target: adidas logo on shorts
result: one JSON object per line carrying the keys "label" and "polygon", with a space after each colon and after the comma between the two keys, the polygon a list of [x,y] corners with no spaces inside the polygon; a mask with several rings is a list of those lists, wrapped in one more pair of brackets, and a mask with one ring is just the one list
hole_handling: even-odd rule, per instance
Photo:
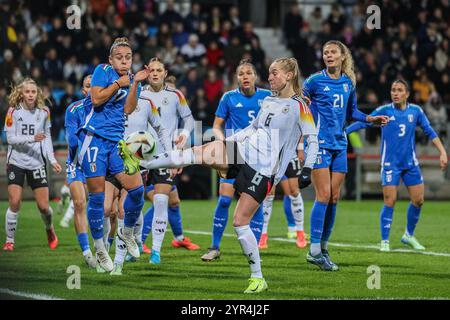
{"label": "adidas logo on shorts", "polygon": [[252,186],[247,189],[250,190],[254,192],[255,192],[255,187],[253,184]]}

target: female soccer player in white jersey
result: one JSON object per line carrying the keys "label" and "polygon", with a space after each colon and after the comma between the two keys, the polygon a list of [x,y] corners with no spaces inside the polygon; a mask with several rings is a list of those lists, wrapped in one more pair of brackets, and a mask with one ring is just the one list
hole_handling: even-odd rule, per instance
{"label": "female soccer player in white jersey", "polygon": [[303,84],[303,94],[311,100],[310,108],[318,128],[319,152],[312,174],[312,178],[316,194],[316,198],[311,213],[311,241],[310,250],[307,255],[307,261],[320,267],[321,270],[332,271],[338,271],[338,266],[331,261],[328,251],[328,240],[331,234],[335,220],[336,208],[340,192],[340,188],[344,180],[347,169],[347,140],[344,130],[344,124],[347,119],[353,119],[383,125],[388,122],[388,118],[384,116],[369,116],[357,110],[356,95],[356,81],[354,72],[353,61],[350,51],[344,44],[339,41],[332,40],[323,45],[323,58],[326,68],[319,72],[310,76]]}
{"label": "female soccer player in white jersey", "polygon": [[[140,99],[152,101],[156,107],[159,115],[162,126],[166,129],[169,137],[175,144],[176,148],[181,149],[184,147],[194,127],[194,118],[183,94],[178,90],[169,88],[164,82],[167,75],[167,71],[163,63],[157,58],[152,58],[148,65],[149,75],[147,80],[150,84],[141,92]],[[150,170],[147,182],[147,186],[154,185],[154,192],[152,201],[154,208],[154,214],[152,222],[152,250],[149,262],[153,264],[160,264],[160,253],[168,222],[168,209],[169,202],[175,204],[174,211],[179,210],[179,199],[177,191],[171,192],[175,183],[175,175],[181,173],[181,169],[170,169],[160,168],[157,170]],[[177,131],[179,120],[183,121],[181,132]],[[150,196],[151,191],[149,188],[146,193]],[[161,150],[161,143],[156,147]],[[180,239],[190,241],[189,239]],[[172,149],[172,141],[170,149]]]}
{"label": "female soccer player in white jersey", "polygon": [[[447,153],[441,141],[432,127],[422,109],[417,105],[408,102],[410,91],[408,84],[403,80],[395,80],[391,87],[391,95],[392,103],[377,108],[371,115],[375,116],[382,115],[389,117],[389,124],[382,128],[382,143],[381,174],[383,190],[384,204],[380,214],[381,245],[380,250],[384,252],[390,252],[389,237],[393,219],[393,213],[397,197],[398,186],[401,178],[407,188],[410,196],[411,201],[407,211],[407,222],[406,229],[401,242],[417,250],[425,249],[414,236],[414,232],[419,219],[422,206],[424,202],[424,183],[419,164],[415,152],[415,129],[419,125],[438,150],[440,154],[440,166],[442,170],[446,169],[448,162]],[[345,129],[347,134],[368,126],[366,123],[356,122]]]}
{"label": "female soccer player in white jersey", "polygon": [[123,161],[118,152],[124,145],[123,137],[124,131],[124,113],[132,113],[136,107],[140,89],[140,84],[148,75],[147,69],[139,71],[133,76],[130,72],[132,61],[132,51],[127,38],[117,38],[111,46],[109,56],[109,64],[100,64],[95,69],[91,81],[91,92],[84,101],[85,108],[91,111],[86,116],[85,123],[78,134],[79,140],[78,159],[87,182],[89,197],[87,209],[87,214],[99,266],[106,271],[110,272],[113,268],[113,264],[106,250],[103,239],[103,235],[105,178],[108,173],[114,175],[128,192],[124,205],[125,216],[124,227],[118,229],[118,235],[125,243],[128,251],[133,257],[139,258],[139,249],[134,238],[134,227],[140,215],[144,202],[143,194],[144,188],[141,176],[138,170],[124,172]]}
{"label": "female soccer player in white jersey", "polygon": [[[263,100],[261,109],[255,120],[245,129],[226,139],[226,144],[222,141],[215,141],[207,144],[182,151],[175,150],[167,154],[159,154],[154,160],[140,163],[145,167],[152,169],[162,167],[181,167],[195,163],[204,165],[220,171],[228,178],[235,178],[234,188],[241,194],[235,210],[233,224],[243,252],[247,258],[251,269],[251,275],[248,288],[243,292],[248,293],[257,293],[267,289],[267,284],[263,277],[261,270],[261,263],[257,241],[249,226],[250,220],[274,184],[276,185],[284,174],[289,163],[294,157],[296,153],[296,148],[303,135],[308,144],[305,163],[300,179],[300,187],[304,187],[311,183],[310,173],[315,161],[318,147],[316,129],[312,116],[307,105],[300,97],[299,72],[297,61],[293,58],[281,58],[274,61],[269,68],[269,81],[271,88],[275,95],[267,97]],[[124,155],[126,165],[135,166],[133,162],[128,160],[129,153]]]}
{"label": "female soccer player in white jersey", "polygon": [[7,164],[9,206],[7,210],[5,222],[6,242],[2,249],[6,251],[13,251],[14,247],[18,216],[21,204],[23,187],[26,178],[28,185],[32,188],[36,202],[46,229],[49,247],[54,250],[59,243],[52,224],[52,209],[49,205],[49,193],[46,169],[46,159],[50,162],[54,171],[60,174],[61,168],[54,156],[50,130],[51,125],[49,108],[45,106],[45,99],[41,90],[33,79],[27,78],[13,88],[8,100],[10,107],[7,113],[5,123],[5,129],[8,143]]}

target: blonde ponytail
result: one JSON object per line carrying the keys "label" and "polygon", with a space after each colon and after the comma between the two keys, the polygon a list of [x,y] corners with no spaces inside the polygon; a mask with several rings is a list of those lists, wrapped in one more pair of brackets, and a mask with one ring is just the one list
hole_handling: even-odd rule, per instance
{"label": "blonde ponytail", "polygon": [[340,41],[336,40],[331,40],[327,42],[326,42],[323,47],[324,48],[328,45],[334,44],[334,45],[338,46],[341,52],[341,53],[344,57],[344,59],[342,63],[342,68],[341,66],[342,73],[346,74],[350,79],[354,87],[355,85],[356,87],[356,77],[354,69],[354,62],[350,51],[347,46]]}
{"label": "blonde ponytail", "polygon": [[115,39],[113,44],[111,45],[110,50],[110,56],[112,55],[113,51],[116,47],[123,46],[129,47],[131,50],[131,46],[127,37],[119,37]]}
{"label": "blonde ponytail", "polygon": [[23,92],[22,92],[25,85],[30,84],[35,85],[37,90],[37,94],[35,106],[38,108],[43,109],[45,106],[45,100],[49,100],[44,97],[42,90],[33,79],[29,78],[24,78],[20,83],[15,86],[13,86],[10,95],[8,96],[8,100],[9,106],[17,109],[22,101],[23,101]]}
{"label": "blonde ponytail", "polygon": [[284,57],[286,58],[278,58],[273,62],[279,64],[280,64],[282,69],[286,72],[291,72],[293,73],[293,77],[290,81],[293,87],[294,92],[299,96],[302,96],[302,91],[301,89],[299,80],[300,76],[300,71],[297,60],[294,58],[288,58]]}

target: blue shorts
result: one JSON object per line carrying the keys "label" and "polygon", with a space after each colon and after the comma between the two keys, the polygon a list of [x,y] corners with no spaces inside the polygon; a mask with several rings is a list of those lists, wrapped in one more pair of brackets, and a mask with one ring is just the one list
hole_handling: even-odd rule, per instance
{"label": "blue shorts", "polygon": [[419,166],[415,166],[408,169],[384,168],[381,171],[382,186],[398,186],[400,183],[400,178],[402,179],[405,186],[410,186],[422,184],[424,183],[422,174]]}
{"label": "blue shorts", "polygon": [[123,159],[119,156],[118,142],[105,139],[89,132],[81,131],[79,135],[79,144],[78,151],[79,149],[78,160],[85,177],[89,178],[101,176],[105,177],[109,174],[114,175],[124,171]]}
{"label": "blue shorts", "polygon": [[79,181],[83,183],[84,184],[86,184],[86,179],[82,171],[81,167],[77,164],[71,164],[67,166],[67,179],[68,185],[76,181]]}
{"label": "blue shorts", "polygon": [[234,185],[235,179],[232,179],[220,178],[220,184],[225,183],[231,184]]}
{"label": "blue shorts", "polygon": [[[155,187],[153,186],[155,185],[151,184],[147,186],[146,185],[145,192],[147,194],[152,191],[153,191]],[[171,192],[177,190],[177,189],[176,185],[172,185]]]}
{"label": "blue shorts", "polygon": [[314,165],[314,169],[329,168],[331,172],[336,172],[347,173],[347,150],[335,150],[319,148],[316,161]]}

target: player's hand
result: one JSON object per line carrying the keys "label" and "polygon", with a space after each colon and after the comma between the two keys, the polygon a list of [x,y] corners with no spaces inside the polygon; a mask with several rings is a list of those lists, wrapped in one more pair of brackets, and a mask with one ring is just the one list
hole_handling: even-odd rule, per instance
{"label": "player's hand", "polygon": [[304,162],[305,160],[305,155],[304,150],[298,150],[297,152],[297,156],[300,161],[300,162]]}
{"label": "player's hand", "polygon": [[441,154],[440,157],[440,166],[442,171],[445,171],[446,167],[447,169],[448,162],[448,158],[446,154]]}
{"label": "player's hand", "polygon": [[389,121],[389,117],[385,116],[370,116],[370,115],[366,117],[366,121],[371,123],[376,126],[382,126],[386,125]]}
{"label": "player's hand", "polygon": [[178,149],[183,149],[184,145],[185,146],[187,139],[186,135],[182,134],[181,134],[174,140],[175,144]]}
{"label": "player's hand", "polygon": [[45,138],[46,137],[44,133],[39,133],[34,136],[34,141],[39,142],[44,140]]}
{"label": "player's hand", "polygon": [[115,81],[120,85],[121,89],[123,87],[129,87],[130,85],[130,76],[127,74],[122,76],[118,79]]}
{"label": "player's hand", "polygon": [[139,82],[143,81],[148,78],[149,74],[149,70],[147,66],[145,64],[145,69],[143,70],[138,71],[134,76],[134,80],[135,82]]}
{"label": "player's hand", "polygon": [[61,165],[57,162],[56,162],[52,164],[53,171],[59,174],[62,170],[62,169]]}
{"label": "player's hand", "polygon": [[300,175],[298,179],[299,181],[299,185],[300,189],[301,189],[305,188],[311,184],[311,168],[305,167],[302,170]]}

